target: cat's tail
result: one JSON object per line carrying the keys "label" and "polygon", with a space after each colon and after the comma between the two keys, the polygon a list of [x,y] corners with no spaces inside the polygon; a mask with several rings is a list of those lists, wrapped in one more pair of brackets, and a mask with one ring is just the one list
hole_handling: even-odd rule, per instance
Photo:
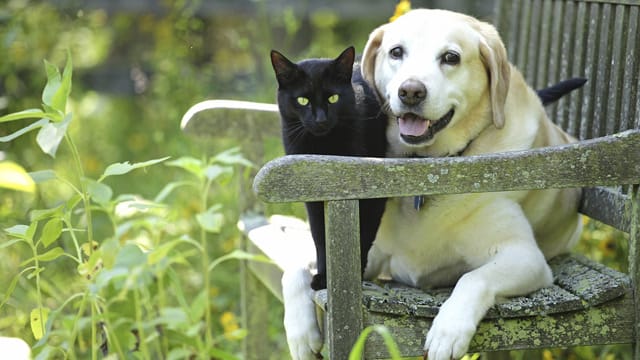
{"label": "cat's tail", "polygon": [[584,78],[577,77],[566,80],[561,81],[549,87],[538,90],[537,89],[537,93],[541,100],[543,105],[545,106],[555,102],[559,100],[560,98],[574,90],[581,88],[588,80]]}

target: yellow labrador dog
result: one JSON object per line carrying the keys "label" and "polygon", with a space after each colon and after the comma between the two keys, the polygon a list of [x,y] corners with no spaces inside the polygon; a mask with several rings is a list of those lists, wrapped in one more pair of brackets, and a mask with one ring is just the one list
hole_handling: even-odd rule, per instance
{"label": "yellow labrador dog", "polygon": [[[413,199],[399,198],[389,200],[373,247],[369,254],[365,278],[372,279],[386,271],[397,281],[421,288],[455,286],[451,296],[442,306],[426,336],[424,351],[430,360],[446,360],[464,356],[479,322],[500,297],[523,295],[552,283],[552,274],[546,260],[568,250],[578,239],[581,228],[577,210],[580,193],[577,189],[467,194],[426,197],[422,210],[415,210]],[[462,156],[520,150],[568,143],[573,140],[547,118],[537,95],[525,82],[521,74],[508,61],[505,48],[495,28],[472,17],[450,11],[420,9],[411,11],[392,22],[375,29],[370,36],[363,55],[362,68],[364,77],[376,90],[389,116],[387,136],[390,146],[388,157],[422,156],[427,157]]]}

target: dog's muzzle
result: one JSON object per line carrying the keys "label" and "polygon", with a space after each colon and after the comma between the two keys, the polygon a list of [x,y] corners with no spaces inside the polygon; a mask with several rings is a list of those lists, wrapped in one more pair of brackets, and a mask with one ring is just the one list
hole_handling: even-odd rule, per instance
{"label": "dog's muzzle", "polygon": [[453,108],[439,119],[435,121],[423,118],[414,113],[405,113],[397,118],[401,138],[405,143],[416,145],[423,143],[432,139],[436,133],[445,128],[450,122],[454,114],[454,110]]}

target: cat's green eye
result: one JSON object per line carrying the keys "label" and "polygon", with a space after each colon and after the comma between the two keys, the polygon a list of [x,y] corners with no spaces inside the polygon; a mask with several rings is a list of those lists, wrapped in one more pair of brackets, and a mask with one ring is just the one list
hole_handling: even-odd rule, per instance
{"label": "cat's green eye", "polygon": [[297,97],[297,101],[299,105],[305,106],[309,103],[309,99],[305,97]]}
{"label": "cat's green eye", "polygon": [[337,94],[333,94],[335,95],[331,95],[328,99],[328,102],[332,104],[336,103],[339,99],[339,95]]}

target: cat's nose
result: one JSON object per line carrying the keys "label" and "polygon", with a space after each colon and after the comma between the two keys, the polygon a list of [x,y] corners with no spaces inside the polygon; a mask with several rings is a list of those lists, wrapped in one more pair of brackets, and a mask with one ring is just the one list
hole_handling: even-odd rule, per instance
{"label": "cat's nose", "polygon": [[408,79],[403,82],[400,86],[398,90],[398,96],[403,104],[412,106],[418,104],[426,99],[427,94],[427,90],[424,84],[418,80],[412,79]]}
{"label": "cat's nose", "polygon": [[328,119],[324,111],[317,111],[315,115],[315,119],[316,123],[323,126],[327,124],[328,120]]}

